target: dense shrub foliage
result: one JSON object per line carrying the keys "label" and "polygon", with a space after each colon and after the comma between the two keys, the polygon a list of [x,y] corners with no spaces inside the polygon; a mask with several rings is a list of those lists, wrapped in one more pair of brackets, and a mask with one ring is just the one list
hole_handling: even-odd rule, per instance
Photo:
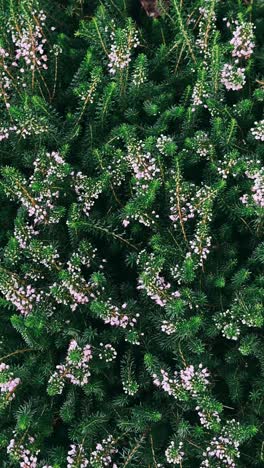
{"label": "dense shrub foliage", "polygon": [[101,0],[0,0],[0,152],[1,170],[0,187],[1,211],[0,310],[1,331],[0,350],[0,467],[64,468],[99,467],[263,467],[264,366],[263,313],[264,283],[264,189],[263,50],[264,6],[261,0],[173,0],[169,1]]}

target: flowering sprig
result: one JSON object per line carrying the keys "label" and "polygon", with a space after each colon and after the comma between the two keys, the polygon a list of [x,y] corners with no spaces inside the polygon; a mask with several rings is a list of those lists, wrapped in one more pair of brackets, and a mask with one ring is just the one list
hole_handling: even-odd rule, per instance
{"label": "flowering sprig", "polygon": [[[8,42],[4,47],[0,47],[0,98],[2,98],[5,108],[9,110],[13,101],[13,96],[19,95],[23,89],[30,87],[34,89],[37,80],[45,82],[42,73],[48,69],[47,33],[56,29],[52,26],[49,32],[46,24],[47,17],[43,10],[30,9],[23,6],[16,16],[12,13],[7,21],[6,27],[6,31]],[[32,132],[26,125],[23,130],[26,136]]]}
{"label": "flowering sprig", "polygon": [[170,322],[166,320],[164,320],[163,322],[162,320],[161,330],[168,335],[171,335],[175,333],[177,329],[175,323]]}
{"label": "flowering sprig", "polygon": [[23,281],[15,274],[3,268],[0,268],[0,292],[4,295],[5,299],[13,304],[22,315],[26,316],[33,311],[34,307],[38,305],[45,300],[45,296],[43,290],[38,290],[30,284],[27,284]]}
{"label": "flowering sprig", "polygon": [[195,187],[195,184],[189,184],[183,181],[178,171],[175,175],[175,186],[170,191],[170,214],[169,218],[173,223],[174,228],[177,229],[179,223],[183,229],[183,224],[188,220],[194,218],[197,211],[195,204],[195,200],[193,192]]}
{"label": "flowering sprig", "polygon": [[138,87],[145,83],[147,80],[147,60],[145,55],[144,54],[140,54],[135,61],[134,68],[132,76],[132,82],[134,86]]}
{"label": "flowering sprig", "polygon": [[239,446],[241,441],[237,437],[237,432],[238,434],[240,424],[234,420],[231,420],[224,426],[219,436],[213,438],[210,443],[203,455],[205,457],[201,464],[201,468],[217,466],[225,466],[233,468],[237,467],[236,463],[236,459],[240,457]]}
{"label": "flowering sprig", "polygon": [[93,104],[95,96],[98,86],[101,81],[102,77],[102,71],[100,67],[96,67],[92,70],[91,75],[91,79],[89,83],[85,82],[80,86],[74,88],[74,94],[78,96],[83,103],[79,117],[77,122],[79,123],[80,119],[84,113],[85,109],[88,104]]}
{"label": "flowering sprig", "polygon": [[237,341],[240,335],[241,331],[241,323],[238,317],[237,319],[234,314],[228,309],[225,311],[220,313],[215,319],[216,326],[221,332],[223,336],[224,337],[231,340]]}
{"label": "flowering sprig", "polygon": [[[205,0],[202,5],[199,9],[199,25],[198,36],[195,43],[199,54],[203,55],[204,60],[204,64],[208,65],[207,64],[208,59],[210,56],[211,51],[209,47],[208,48],[210,39],[214,36],[214,33],[216,29],[216,21],[215,2],[211,2],[210,0]],[[191,19],[188,20],[191,22]]]}
{"label": "flowering sprig", "polygon": [[176,147],[172,137],[162,134],[157,138],[156,147],[163,156],[166,156],[169,152],[169,154],[174,152]]}
{"label": "flowering sprig", "polygon": [[221,162],[218,163],[217,171],[220,176],[224,179],[227,179],[229,175],[231,175],[236,178],[239,168],[240,159],[238,156],[235,152],[231,152],[230,154],[225,154]]}
{"label": "flowering sprig", "polygon": [[[78,201],[80,204],[84,213],[89,216],[91,208],[92,208],[101,193],[102,193],[104,186],[103,182],[99,180],[97,181],[84,175],[79,171],[74,178],[74,186]],[[74,176],[74,172],[72,175]]]}
{"label": "flowering sprig", "polygon": [[10,366],[2,362],[1,364],[0,362],[0,409],[6,408],[4,407],[15,398],[15,393],[16,389],[21,382],[20,378],[14,378],[14,374],[10,370]]}
{"label": "flowering sprig", "polygon": [[249,59],[253,52],[255,46],[254,39],[254,26],[252,23],[243,21],[239,23],[240,22],[236,20],[234,23],[236,27],[233,33],[233,36],[230,42],[233,48],[232,52],[232,56],[239,59]]}
{"label": "flowering sprig", "polygon": [[210,252],[211,242],[211,236],[207,234],[207,226],[205,225],[201,222],[202,223],[199,223],[198,227],[193,239],[190,242],[190,248],[193,253],[198,257],[198,264],[203,267],[204,260],[206,260]]}
{"label": "flowering sprig", "polygon": [[[240,336],[243,327],[254,328],[262,328],[264,321],[263,315],[261,309],[258,304],[258,296],[255,303],[251,300],[239,295],[237,295],[234,299],[230,308],[220,313],[215,316],[215,322],[217,327],[221,332],[224,337],[231,340],[237,341]],[[254,313],[251,311],[254,310]]]}
{"label": "flowering sprig", "polygon": [[15,118],[12,125],[2,126],[0,129],[0,141],[9,139],[12,135],[16,135],[25,140],[28,136],[34,135],[34,136],[46,133],[50,130],[50,126],[47,123],[44,118],[39,116],[35,116],[32,112],[24,112],[24,114],[19,116],[19,120]]}
{"label": "flowering sprig", "polygon": [[116,359],[117,355],[117,353],[114,347],[110,344],[109,343],[105,345],[102,343],[100,343],[100,346],[99,359],[105,361],[106,363],[111,362]]}
{"label": "flowering sprig", "polygon": [[[254,32],[253,34],[254,27],[252,23],[244,21],[240,22],[236,20],[232,22],[236,26],[230,43],[232,47],[232,55],[235,59],[235,65],[228,63],[224,64],[221,74],[221,81],[224,85],[227,90],[231,90],[236,91],[242,89],[246,81],[245,74],[245,68],[242,66],[238,66],[241,61],[245,61],[251,57],[255,45],[254,42]],[[225,19],[226,23],[229,28],[232,24]]]}
{"label": "flowering sprig", "polygon": [[130,396],[133,396],[138,392],[139,388],[139,384],[137,383],[135,369],[135,363],[132,355],[129,351],[128,353],[126,353],[122,360],[121,372],[122,384],[124,393]]}
{"label": "flowering sprig", "polygon": [[138,33],[133,24],[130,21],[125,29],[119,28],[111,32],[110,37],[111,44],[110,47],[110,52],[108,55],[109,64],[108,62],[109,74],[113,75],[123,70],[128,66],[131,61],[132,50],[139,46],[139,40]]}
{"label": "flowering sprig", "polygon": [[208,381],[209,371],[200,364],[196,370],[192,364],[179,372],[174,372],[174,376],[171,378],[166,370],[161,369],[159,374],[152,374],[154,385],[161,388],[171,396],[180,401],[188,401],[191,397],[196,403],[196,410],[200,419],[201,425],[208,429],[213,427],[217,427],[220,421],[219,410],[221,410],[221,405],[218,405],[207,393],[207,388],[209,384],[209,379]]}
{"label": "flowering sprig", "polygon": [[146,150],[142,141],[137,142],[132,142],[128,145],[128,149],[127,160],[133,171],[135,176],[136,182],[136,186],[144,191],[148,187],[149,183],[156,178],[159,179],[160,169],[157,165],[156,159],[152,156],[150,152]]}
{"label": "flowering sprig", "polygon": [[254,181],[253,183],[252,190],[251,188],[252,193],[251,197],[248,196],[250,195],[245,194],[240,198],[241,202],[246,205],[250,205],[250,199],[252,196],[252,199],[255,205],[261,208],[264,208],[264,168],[260,168],[259,170],[253,171],[248,171],[246,172],[246,176]]}
{"label": "flowering sprig", "polygon": [[144,290],[149,297],[158,305],[164,308],[168,301],[175,299],[180,297],[180,292],[172,290],[171,284],[165,280],[165,278],[160,274],[162,267],[157,264],[155,258],[154,254],[147,255],[145,250],[139,253],[137,261],[143,271],[139,276],[137,290]]}
{"label": "flowering sprig", "polygon": [[209,379],[208,381],[209,374],[207,369],[200,364],[196,371],[193,365],[191,365],[180,371],[180,373],[174,371],[174,378],[170,380],[168,373],[163,370],[160,371],[161,375],[160,379],[155,373],[153,376],[155,385],[160,387],[170,395],[181,398],[180,393],[178,395],[179,390],[187,391],[193,397],[195,397],[202,392],[205,392],[206,388],[209,384]]}
{"label": "flowering sprig", "polygon": [[20,221],[16,224],[14,232],[14,236],[18,243],[20,248],[23,250],[23,254],[28,258],[34,263],[39,265],[40,264],[51,270],[54,269],[59,269],[61,264],[59,260],[59,254],[55,246],[51,244],[46,244],[38,239],[37,238],[41,231],[36,230],[34,226],[31,225],[27,222]]}
{"label": "flowering sprig", "polygon": [[176,446],[174,441],[171,441],[170,445],[168,447],[165,452],[165,454],[166,460],[168,464],[177,465],[181,465],[184,455],[184,451],[182,450],[183,444],[182,442],[179,443],[177,447]]}
{"label": "flowering sprig", "polygon": [[198,80],[193,89],[192,98],[192,112],[193,112],[200,106],[204,106],[202,107],[207,108],[206,100],[209,98],[209,91],[207,86],[203,79],[199,80]]}
{"label": "flowering sprig", "polygon": [[95,315],[103,320],[105,324],[109,324],[113,327],[119,327],[123,329],[133,329],[136,325],[139,314],[132,315],[128,310],[128,303],[123,303],[121,307],[115,306],[117,305],[112,304],[112,299],[110,298],[106,301],[95,301],[91,304],[92,310],[95,314]]}
{"label": "flowering sprig", "polygon": [[69,167],[64,161],[62,157],[56,152],[52,152],[41,156],[34,161],[34,171],[29,180],[29,186],[24,177],[15,169],[11,167],[7,167],[3,168],[2,173],[4,179],[3,184],[5,192],[12,200],[19,201],[27,211],[28,216],[32,218],[35,225],[43,223],[48,224],[58,223],[62,214],[60,210],[55,207],[55,201],[59,198],[60,192],[58,186],[65,178],[69,172]]}
{"label": "flowering sprig", "polygon": [[109,435],[108,437],[104,439],[99,443],[97,443],[95,450],[91,453],[89,461],[89,465],[94,468],[103,468],[107,466],[112,466],[112,468],[117,468],[116,464],[112,462],[112,458],[118,451],[116,447],[115,446],[115,441],[112,435]]}
{"label": "flowering sprig", "polygon": [[20,248],[24,250],[25,249],[29,247],[30,243],[39,233],[40,232],[34,228],[36,227],[34,227],[27,222],[23,222],[25,223],[18,223],[15,225],[14,236],[15,238],[18,242]]}
{"label": "flowering sprig", "polygon": [[203,267],[204,263],[210,252],[211,242],[212,238],[210,234],[210,224],[212,220],[213,203],[216,196],[219,190],[205,185],[198,190],[196,194],[197,204],[196,202],[195,208],[199,217],[193,238],[189,242],[190,252],[186,253],[195,257],[198,261],[198,265]]}
{"label": "flowering sprig", "polygon": [[226,89],[235,91],[240,90],[242,89],[246,81],[245,74],[245,68],[239,67],[237,67],[231,64],[227,63],[223,67],[221,75],[221,83],[223,83]]}
{"label": "flowering sprig", "polygon": [[[30,179],[30,188],[35,196],[35,202],[29,211],[29,216],[33,216],[35,224],[42,222],[50,224],[59,222],[61,214],[55,208],[55,201],[60,197],[60,191],[58,187],[68,175],[71,167],[65,162],[61,155],[57,152],[54,151],[50,153],[46,153],[43,157],[36,158],[34,162],[34,172]],[[41,190],[39,194],[39,186],[41,186]]]}
{"label": "flowering sprig", "polygon": [[73,384],[81,387],[87,384],[89,380],[90,375],[89,363],[92,358],[92,350],[90,345],[86,345],[83,347],[81,347],[77,344],[76,340],[72,340],[69,346],[65,362],[65,364],[61,364],[56,366],[56,372],[50,377],[48,387],[48,392],[50,395],[61,394],[65,384],[65,381],[68,380]]}
{"label": "flowering sprig", "polygon": [[34,445],[35,441],[34,437],[27,436],[27,444],[25,444],[25,436],[19,439],[14,431],[14,437],[11,439],[7,448],[7,452],[13,462],[14,461],[19,462],[19,466],[22,468],[37,468],[38,459],[37,458],[39,451],[35,449]]}
{"label": "flowering sprig", "polygon": [[[178,164],[177,169],[174,175],[175,187],[170,189],[170,218],[175,229],[180,229],[186,244],[189,244],[189,251],[186,255],[195,257],[198,266],[202,266],[210,251],[211,241],[211,237],[209,234],[209,227],[212,216],[212,211],[213,201],[217,193],[217,189],[204,185],[195,190],[195,185],[183,181],[180,172]],[[196,228],[192,238],[189,239],[190,235],[186,228],[186,223],[195,218],[197,218]]]}
{"label": "flowering sprig", "polygon": [[260,141],[264,141],[264,120],[259,120],[261,121],[255,121],[254,123],[254,127],[252,127],[250,131],[255,139]]}
{"label": "flowering sprig", "polygon": [[195,133],[194,142],[194,150],[196,150],[199,155],[199,156],[203,157],[207,159],[210,159],[214,151],[214,148],[209,137],[207,133],[203,131],[199,131]]}
{"label": "flowering sprig", "polygon": [[43,10],[38,11],[36,10],[32,10],[32,16],[20,16],[21,24],[19,29],[12,24],[12,21],[9,22],[8,31],[11,35],[15,50],[15,56],[12,65],[19,68],[20,66],[20,73],[24,73],[24,66],[28,68],[33,73],[37,70],[48,68],[47,64],[48,58],[44,48],[47,40],[44,36],[43,29],[45,28],[46,16]]}
{"label": "flowering sprig", "polygon": [[89,303],[91,299],[94,299],[100,292],[95,282],[91,278],[88,282],[82,274],[82,266],[89,268],[92,260],[93,260],[96,254],[96,249],[94,249],[90,246],[86,246],[89,251],[82,251],[81,245],[79,251],[73,253],[70,259],[67,263],[67,269],[62,269],[59,273],[59,281],[54,283],[50,287],[50,291],[57,303],[66,305],[70,307],[72,311],[75,311],[79,305],[83,305]]}
{"label": "flowering sprig", "polygon": [[67,468],[84,468],[88,466],[89,462],[85,455],[85,453],[84,448],[82,444],[77,445],[73,444],[71,444],[67,457]]}

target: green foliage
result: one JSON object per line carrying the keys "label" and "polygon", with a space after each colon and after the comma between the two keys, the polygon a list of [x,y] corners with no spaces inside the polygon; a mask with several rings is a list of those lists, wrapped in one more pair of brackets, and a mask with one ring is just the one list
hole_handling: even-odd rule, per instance
{"label": "green foliage", "polygon": [[[41,468],[92,467],[108,466],[154,468],[159,466],[208,467],[224,466],[257,467],[263,466],[264,364],[263,337],[264,313],[264,194],[263,108],[264,94],[263,30],[264,12],[262,1],[151,1],[155,17],[149,16],[149,2],[130,0],[21,0],[0,0],[0,205],[1,221],[0,244],[0,318],[1,322],[0,357],[0,467],[22,467],[24,449]],[[236,44],[235,34],[242,34],[242,43]],[[216,440],[224,457],[217,456]]]}

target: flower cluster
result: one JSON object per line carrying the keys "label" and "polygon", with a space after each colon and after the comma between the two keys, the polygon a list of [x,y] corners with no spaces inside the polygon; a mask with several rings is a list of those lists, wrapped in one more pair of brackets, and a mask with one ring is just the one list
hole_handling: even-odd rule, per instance
{"label": "flower cluster", "polygon": [[212,239],[211,236],[204,236],[201,229],[194,235],[194,237],[190,242],[190,247],[193,252],[199,257],[199,265],[201,266],[203,265],[203,261],[206,260],[207,257],[210,252],[211,242]]}
{"label": "flower cluster", "polygon": [[156,147],[162,155],[166,155],[167,154],[166,149],[173,143],[173,139],[170,137],[163,134],[161,134],[160,137],[159,136],[156,143]]}
{"label": "flower cluster", "polygon": [[107,344],[105,345],[102,343],[100,343],[100,346],[102,349],[99,354],[99,359],[103,360],[108,363],[109,362],[111,362],[116,359],[117,355],[117,353],[115,349],[111,344]]}
{"label": "flower cluster", "polygon": [[246,81],[245,74],[245,68],[237,67],[234,66],[230,64],[225,64],[222,71],[221,76],[221,82],[223,83],[227,90],[233,90],[233,91],[242,89]]}
{"label": "flower cluster", "polygon": [[176,291],[168,293],[168,291],[171,287],[170,283],[165,281],[165,279],[158,271],[155,275],[151,270],[146,270],[144,273],[144,278],[142,277],[138,279],[138,283],[137,290],[145,290],[146,294],[159,306],[164,307],[167,303],[169,299],[180,297],[179,291]]}
{"label": "flower cluster", "polygon": [[[19,466],[22,468],[37,468],[37,462],[38,464],[37,456],[39,451],[37,450],[32,451],[32,449],[24,446],[22,442],[23,442],[23,436],[20,442],[16,440],[17,436],[14,432],[14,438],[10,440],[9,444],[7,448],[7,452],[10,456],[12,460],[19,462]],[[28,446],[33,445],[35,441],[34,437],[29,436],[27,442],[28,440]]]}
{"label": "flower cluster", "polygon": [[154,385],[158,386],[171,396],[180,401],[185,401],[190,397],[195,400],[197,404],[196,409],[201,423],[205,428],[209,429],[220,423],[219,408],[211,398],[207,396],[207,388],[209,384],[208,378],[209,376],[208,370],[200,364],[197,370],[192,364],[179,372],[174,372],[173,378],[170,378],[168,372],[162,369],[160,371],[160,377],[156,374],[152,374]]}
{"label": "flower cluster", "polygon": [[99,181],[94,182],[94,180],[84,175],[80,172],[76,173],[74,188],[75,186],[75,191],[78,197],[77,198],[81,205],[84,213],[89,216],[91,208],[92,208],[99,196],[103,190],[103,182]]}
{"label": "flower cluster", "polygon": [[37,117],[30,113],[27,113],[21,117],[19,121],[17,119],[15,126],[9,127],[9,131],[11,132],[13,131],[17,135],[25,139],[29,136],[32,135],[39,135],[48,132],[50,127],[49,126],[43,118]]}
{"label": "flower cluster", "polygon": [[254,123],[255,126],[252,129],[251,127],[251,132],[255,139],[257,140],[264,141],[264,120],[262,120],[258,122],[256,120]]}
{"label": "flower cluster", "polygon": [[[152,300],[156,302],[160,307],[164,307],[167,303],[170,298],[180,297],[179,291],[175,291],[169,294],[168,294],[167,290],[171,288],[171,284],[166,282],[164,277],[157,272],[156,275],[152,275],[147,277],[141,278],[138,279],[138,284],[137,289],[143,289]],[[143,273],[150,273],[148,270]]]}
{"label": "flower cluster", "polygon": [[[36,190],[37,195],[33,201],[32,199],[28,210],[29,216],[34,218],[34,224],[43,223],[48,224],[57,223],[61,217],[56,212],[54,202],[59,198],[60,192],[57,185],[64,180],[68,173],[69,167],[65,162],[58,152],[54,151],[50,153],[46,153],[44,157],[37,158],[34,162],[34,172],[30,179],[30,188],[34,194]],[[39,194],[39,186],[41,183],[41,191]]]}
{"label": "flower cluster", "polygon": [[[232,340],[237,341],[240,335],[242,325],[246,326],[250,328],[263,326],[263,315],[259,307],[254,307],[253,301],[251,301],[251,305],[249,307],[245,302],[242,309],[241,306],[241,296],[236,296],[233,301],[231,308],[224,311],[216,315],[215,319],[216,326],[221,332],[224,337]],[[251,312],[254,310],[254,313]]]}
{"label": "flower cluster", "polygon": [[205,260],[210,252],[211,242],[212,238],[209,234],[209,224],[212,219],[212,211],[213,201],[215,197],[217,192],[207,186],[203,186],[196,192],[196,200],[195,209],[200,218],[197,223],[195,232],[193,238],[189,241],[190,251],[186,254],[191,256],[192,252],[198,260],[198,265],[203,267],[204,260]]}
{"label": "flower cluster", "polygon": [[[177,291],[171,291],[171,284],[166,281],[164,277],[160,275],[161,268],[155,264],[155,258],[152,253],[143,260],[143,265],[144,270],[141,274],[138,280],[137,290],[144,290],[149,297],[158,305],[164,308],[168,301],[180,297],[180,292],[176,290]],[[142,251],[139,256],[137,262],[138,264],[142,262],[142,258],[144,257],[146,252]]]}
{"label": "flower cluster", "polygon": [[27,211],[29,216],[33,218],[35,224],[43,223],[48,224],[57,223],[61,217],[61,213],[54,207],[55,200],[59,198],[60,191],[58,185],[67,175],[69,167],[57,152],[47,153],[41,157],[37,158],[34,162],[34,172],[30,179],[29,187],[23,176],[15,169],[11,167],[6,167],[2,170],[5,180],[4,188],[7,195],[12,199],[20,201],[23,206]]}
{"label": "flower cluster", "polygon": [[186,185],[183,183],[180,184],[180,190],[178,183],[176,186],[176,190],[170,190],[170,213],[171,213],[169,217],[173,223],[174,227],[177,228],[177,222],[183,223],[190,219],[194,218],[196,212],[196,208],[194,202],[194,198],[190,196],[192,190],[195,184],[190,184]]}
{"label": "flower cluster", "polygon": [[209,384],[209,380],[207,378],[209,375],[208,370],[200,364],[197,370],[191,365],[180,371],[181,373],[175,372],[173,378],[169,378],[168,373],[163,369],[160,371],[161,377],[159,377],[155,374],[153,374],[154,382],[155,385],[162,388],[165,392],[177,398],[181,398],[181,390],[187,391],[192,397],[196,397],[199,393],[204,392]]}
{"label": "flower cluster", "polygon": [[[245,76],[245,68],[237,66],[241,60],[245,60],[249,59],[253,52],[254,46],[254,37],[253,30],[254,28],[252,23],[235,21],[233,22],[236,27],[231,40],[230,43],[232,47],[232,55],[235,59],[235,65],[228,63],[225,64],[222,70],[221,77],[221,81],[224,85],[227,90],[232,90],[234,91],[242,89],[246,81]],[[230,22],[227,22],[226,18],[224,19],[227,23],[227,26],[230,27]]]}
{"label": "flower cluster", "polygon": [[65,379],[67,379],[73,384],[79,386],[83,386],[87,384],[90,376],[89,363],[92,358],[92,351],[90,345],[86,345],[82,348],[77,344],[76,340],[72,340],[70,343],[67,354],[65,364],[57,365],[56,368],[56,372],[50,377],[48,390],[49,394],[53,395],[57,394],[61,394],[65,384]]}
{"label": "flower cluster", "polygon": [[[4,102],[6,109],[10,109],[10,102],[9,102],[11,94],[12,84],[12,78],[8,72],[8,67],[7,63],[10,59],[9,54],[3,47],[0,47],[0,98],[2,98]],[[5,137],[8,138],[8,136]],[[5,131],[4,134],[6,133]]]}
{"label": "flower cluster", "polygon": [[203,131],[198,131],[195,136],[194,142],[195,146],[194,148],[201,157],[206,157],[207,159],[210,154],[211,154],[213,150],[213,146],[211,142],[207,133]]}
{"label": "flower cluster", "polygon": [[144,213],[140,212],[138,213],[136,212],[132,214],[130,214],[124,219],[122,223],[124,227],[126,227],[130,224],[130,220],[134,220],[137,221],[147,227],[149,227],[155,224],[155,219],[159,219],[159,215],[154,211],[156,210],[152,210],[151,215],[147,214],[149,213]]}
{"label": "flower cluster", "polygon": [[137,186],[140,186],[143,190],[147,188],[151,180],[152,180],[159,176],[160,170],[157,166],[155,158],[147,151],[145,151],[143,142],[139,141],[138,143],[130,144],[128,147],[128,152],[127,159],[135,175],[136,181]]}
{"label": "flower cluster", "polygon": [[205,457],[201,465],[201,468],[211,467],[213,462],[217,463],[217,466],[225,466],[233,468],[237,467],[236,466],[235,459],[240,457],[239,446],[240,445],[239,441],[234,434],[234,429],[239,429],[239,424],[234,420],[228,422],[226,426],[223,429],[221,435],[212,439],[209,445],[203,455]]}
{"label": "flower cluster", "polygon": [[220,162],[218,168],[217,166],[217,171],[220,176],[224,179],[227,179],[232,169],[232,175],[235,176],[236,176],[235,168],[238,161],[238,159],[233,158],[228,155],[224,155],[224,157],[222,161]]}
{"label": "flower cluster", "polygon": [[12,372],[10,371],[10,367],[4,363],[0,363],[0,408],[3,407],[15,398],[15,391],[17,387],[21,382],[19,378],[12,378],[14,377]]}
{"label": "flower cluster", "polygon": [[59,255],[56,248],[51,244],[46,245],[41,241],[37,240],[33,240],[29,245],[27,251],[27,255],[30,256],[31,261],[36,264],[40,264],[44,266],[50,270],[54,268],[57,270],[60,268]]}
{"label": "flower cluster", "polygon": [[139,39],[138,34],[135,28],[131,24],[125,29],[116,31],[111,33],[110,37],[111,41],[110,52],[108,55],[109,62],[108,65],[110,74],[114,75],[118,72],[126,68],[129,64],[131,60],[131,55],[133,48],[137,48],[139,44]]}
{"label": "flower cluster", "polygon": [[207,108],[206,100],[209,96],[209,94],[207,90],[204,82],[200,80],[195,85],[193,89],[192,98],[192,109],[193,113],[196,109],[196,108],[202,105],[205,108]]}
{"label": "flower cluster", "polygon": [[14,274],[9,272],[3,271],[1,275],[1,283],[0,288],[3,295],[5,296],[6,300],[11,302],[17,309],[22,315],[26,316],[33,311],[34,306],[41,303],[43,299],[44,291],[37,291],[33,286],[29,284],[27,285],[21,282],[21,280]]}
{"label": "flower cluster", "polygon": [[135,63],[134,70],[132,76],[132,83],[137,87],[138,87],[144,83],[147,79],[147,69],[146,58],[144,54],[140,54],[137,59]]}
{"label": "flower cluster", "polygon": [[85,456],[84,448],[82,444],[75,446],[77,445],[71,444],[69,452],[68,450],[67,463],[67,468],[84,468],[88,466],[89,462],[87,458]]}
{"label": "flower cluster", "polygon": [[[196,40],[196,46],[199,53],[203,55],[206,63],[206,59],[208,59],[210,54],[210,49],[208,48],[210,35],[211,36],[215,30],[216,16],[214,8],[212,8],[212,4],[209,0],[205,0],[202,7],[199,8],[199,29],[198,36]],[[210,30],[210,34],[209,33]]]}
{"label": "flower cluster", "polygon": [[134,380],[133,376],[128,376],[130,377],[126,380],[122,381],[122,385],[123,387],[124,393],[130,396],[134,396],[137,392],[139,388],[139,386],[135,379]]}
{"label": "flower cluster", "polygon": [[[15,132],[18,130],[16,125],[12,125],[10,126],[4,126],[0,127],[0,142],[4,140],[6,140],[10,137],[10,133]],[[0,97],[1,95],[1,87],[0,89]]]}
{"label": "flower cluster", "polygon": [[226,311],[220,313],[218,317],[216,318],[215,319],[216,326],[221,332],[223,336],[224,337],[232,340],[237,341],[240,335],[241,331],[240,326],[240,322],[235,316],[228,308]]}
{"label": "flower cluster", "polygon": [[51,244],[47,244],[35,238],[40,233],[32,226],[26,222],[20,222],[15,226],[14,235],[15,239],[18,241],[19,247],[25,251],[25,255],[30,258],[33,263],[38,264],[44,265],[46,268],[50,269],[54,268],[59,269],[60,265],[59,259],[59,255],[57,249]]}
{"label": "flower cluster", "polygon": [[164,320],[162,323],[161,328],[162,332],[166,333],[167,335],[171,335],[175,333],[176,331],[176,327],[174,323]]}
{"label": "flower cluster", "polygon": [[[1,79],[0,96],[3,100],[6,108],[10,109],[10,100],[13,95],[17,93],[17,88],[27,88],[27,70],[30,74],[30,84],[34,88],[35,80],[35,75],[47,69],[48,56],[45,50],[47,40],[44,34],[44,30],[46,27],[46,16],[42,9],[39,11],[33,10],[29,14],[25,12],[19,15],[18,20],[15,22],[12,16],[7,23],[6,32],[10,35],[13,52],[8,52],[2,47],[0,47],[0,75]],[[51,28],[52,32],[55,28]]]}
{"label": "flower cluster", "polygon": [[122,304],[121,309],[111,303],[111,297],[105,304],[105,309],[104,313],[101,318],[102,318],[105,324],[109,324],[114,327],[127,328],[132,328],[136,325],[139,314],[135,314],[137,315],[135,317],[131,317],[126,311],[127,307],[126,303]]}
{"label": "flower cluster", "polygon": [[175,442],[173,441],[172,440],[169,446],[166,450],[165,453],[166,459],[168,464],[179,465],[180,465],[183,460],[184,454],[183,449],[182,451],[183,444],[181,441],[178,445],[178,447],[175,446]]}
{"label": "flower cluster", "polygon": [[217,410],[205,410],[200,407],[201,406],[196,406],[196,410],[200,419],[200,422],[202,426],[203,426],[207,429],[212,429],[213,425],[219,423],[220,423],[221,419]]}
{"label": "flower cluster", "polygon": [[[252,198],[255,204],[260,207],[264,209],[264,168],[261,168],[261,169],[255,172],[251,173],[247,171],[246,173],[247,177],[253,180],[254,181],[251,191],[252,189]],[[239,199],[243,202],[242,203],[247,205],[249,202],[249,198],[247,194],[245,194]]]}
{"label": "flower cluster", "polygon": [[235,21],[236,28],[234,32],[233,31],[233,36],[230,42],[233,48],[232,56],[241,59],[249,59],[253,52],[254,46],[255,46],[254,41],[253,24],[249,22],[242,22],[240,25],[238,21]]}
{"label": "flower cluster", "polygon": [[209,379],[208,381],[209,374],[207,369],[203,367],[201,363],[196,371],[193,365],[191,365],[180,371],[180,375],[181,383],[184,389],[188,391],[194,398],[199,393],[204,392],[206,388],[209,384]]}
{"label": "flower cluster", "polygon": [[187,242],[187,236],[184,225],[187,221],[192,219],[196,216],[200,217],[197,223],[196,230],[193,238],[189,243],[191,251],[192,251],[199,257],[199,265],[202,266],[203,262],[207,257],[211,243],[211,238],[208,234],[208,224],[211,220],[211,207],[215,192],[209,187],[205,185],[200,188],[194,193],[195,189],[195,185],[191,183],[185,183],[178,172],[175,176],[176,187],[170,190],[170,218],[175,229],[180,227],[183,233],[185,239]]}
{"label": "flower cluster", "polygon": [[89,268],[90,262],[94,257],[97,249],[94,249],[89,256],[78,253],[73,253],[70,260],[67,263],[67,270],[61,271],[61,282],[57,283],[58,282],[53,283],[50,287],[51,292],[57,303],[66,305],[70,307],[72,311],[75,311],[79,305],[87,304],[90,300],[95,298],[99,291],[96,290],[96,286],[92,280],[88,281],[83,277],[81,267],[84,265]]}
{"label": "flower cluster", "polygon": [[[89,465],[92,467],[97,468],[101,468],[112,465],[112,456],[117,453],[118,450],[114,447],[115,443],[114,439],[112,435],[109,435],[107,438],[102,440],[102,442],[97,444],[95,450],[91,453],[89,461]],[[112,466],[112,468],[117,468],[115,462]]]}
{"label": "flower cluster", "polygon": [[15,228],[14,232],[14,236],[17,240],[21,249],[26,249],[30,243],[31,240],[39,234],[39,231],[38,231],[32,226],[28,223],[23,223],[25,224],[16,225]]}
{"label": "flower cluster", "polygon": [[19,29],[11,24],[9,26],[8,32],[10,32],[15,49],[15,56],[12,65],[16,67],[19,67],[20,73],[24,73],[23,63],[33,71],[43,69],[47,69],[47,62],[48,58],[44,50],[45,45],[47,41],[43,34],[43,28],[45,27],[46,17],[42,9],[41,11],[32,10],[32,18],[36,19],[30,23],[25,21],[24,22]]}
{"label": "flower cluster", "polygon": [[[101,70],[95,67],[95,68],[91,73],[91,81],[83,86],[77,87],[74,89],[74,93],[82,100],[80,101],[84,101],[84,107],[83,109],[88,105],[88,103],[92,104],[94,101],[95,94],[97,89],[97,87],[101,80]],[[82,116],[83,111],[82,109],[80,116],[81,115]]]}

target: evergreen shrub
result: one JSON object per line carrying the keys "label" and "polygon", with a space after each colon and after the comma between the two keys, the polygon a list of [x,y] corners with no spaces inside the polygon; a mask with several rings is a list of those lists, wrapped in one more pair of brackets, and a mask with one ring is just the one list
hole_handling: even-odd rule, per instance
{"label": "evergreen shrub", "polygon": [[264,340],[263,336],[264,260],[264,122],[263,118],[264,80],[263,32],[264,28],[264,3],[260,0],[151,0],[0,0],[0,220],[0,326],[0,467],[23,468],[140,467],[264,467]]}

